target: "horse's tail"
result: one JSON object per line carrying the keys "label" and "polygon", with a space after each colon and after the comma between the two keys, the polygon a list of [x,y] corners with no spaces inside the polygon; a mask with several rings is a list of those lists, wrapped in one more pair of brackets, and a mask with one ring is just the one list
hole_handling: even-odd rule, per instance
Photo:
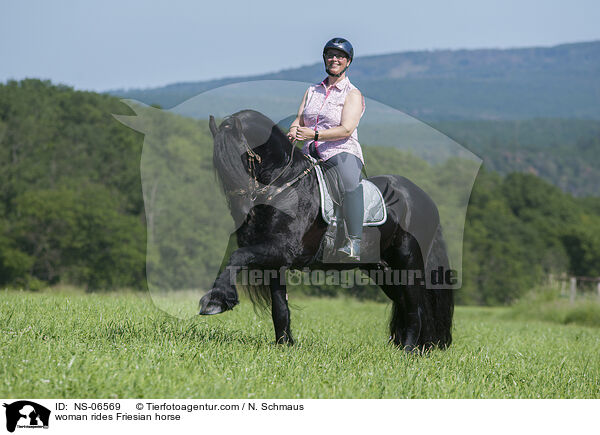
{"label": "horse's tail", "polygon": [[[422,332],[422,340],[424,344],[429,343],[437,346],[441,348],[445,348],[449,347],[452,341],[452,321],[454,309],[454,289],[450,286],[446,287],[438,284],[439,285],[426,285],[424,302],[425,306],[423,323],[425,327]],[[446,245],[443,237],[441,225],[437,228],[425,266],[426,281],[432,280],[432,271],[441,271],[445,272],[450,270],[450,268]],[[437,279],[445,280],[445,273],[440,273]]]}
{"label": "horse's tail", "polygon": [[239,280],[236,286],[238,291],[242,291],[246,293],[253,305],[254,311],[257,312],[260,310],[267,310],[271,308],[271,290],[270,285],[266,284],[251,285],[246,283],[240,283]]}
{"label": "horse's tail", "polygon": [[[449,347],[452,341],[452,320],[454,308],[454,297],[452,288],[440,288],[436,286],[424,284],[419,291],[417,306],[420,322],[417,342],[415,344],[417,348],[423,351],[436,347],[443,349]],[[389,325],[391,337],[397,344],[402,343],[402,338],[395,335],[401,335],[411,327],[407,313],[410,307],[406,306],[406,299],[402,297],[392,298],[392,311]],[[423,270],[426,274],[430,274],[432,270],[436,270],[441,266],[445,272],[449,267],[449,263],[445,244],[440,226],[438,226],[426,261]]]}

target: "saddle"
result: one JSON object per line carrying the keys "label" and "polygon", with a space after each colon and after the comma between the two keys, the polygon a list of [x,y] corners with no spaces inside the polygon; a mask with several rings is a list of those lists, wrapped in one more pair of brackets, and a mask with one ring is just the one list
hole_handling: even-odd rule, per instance
{"label": "saddle", "polygon": [[[322,240],[316,259],[325,262],[344,262],[343,256],[336,252],[342,245],[347,235],[347,231],[341,210],[342,198],[341,182],[338,171],[334,170],[324,171],[318,163],[315,167],[319,188],[322,218],[328,224],[328,228]],[[379,262],[379,231],[369,231],[369,227],[375,227],[384,224],[387,219],[387,209],[381,192],[377,186],[364,178],[361,182],[363,189],[364,208],[363,227],[363,238],[361,242],[361,262]],[[312,156],[306,155],[312,163],[318,162]],[[375,236],[378,240],[373,240]]]}

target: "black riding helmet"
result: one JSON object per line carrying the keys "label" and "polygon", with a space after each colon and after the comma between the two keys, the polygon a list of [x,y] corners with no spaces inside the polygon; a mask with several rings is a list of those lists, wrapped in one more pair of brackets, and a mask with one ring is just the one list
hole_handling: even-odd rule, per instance
{"label": "black riding helmet", "polygon": [[337,74],[331,74],[328,69],[327,66],[325,54],[328,49],[335,49],[339,50],[343,52],[347,55],[350,62],[353,60],[354,51],[352,46],[350,42],[343,38],[336,37],[328,41],[325,45],[323,49],[323,58],[327,74],[333,76],[338,77],[346,71],[349,65],[341,72]]}

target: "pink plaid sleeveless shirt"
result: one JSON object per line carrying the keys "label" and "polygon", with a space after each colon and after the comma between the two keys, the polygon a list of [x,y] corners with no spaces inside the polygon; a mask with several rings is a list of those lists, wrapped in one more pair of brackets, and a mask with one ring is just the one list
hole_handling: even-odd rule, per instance
{"label": "pink plaid sleeveless shirt", "polygon": [[[341,121],[342,111],[347,94],[355,87],[346,76],[344,79],[327,89],[325,83],[327,79],[318,84],[311,86],[308,91],[303,114],[303,121],[305,126],[315,130],[320,130],[332,128],[341,125]],[[350,153],[356,156],[364,163],[361,147],[358,141],[358,134],[356,128],[349,137],[344,139],[329,141],[318,141],[316,145],[318,153],[323,160],[326,160],[337,154],[344,152]],[[309,146],[314,141],[306,141],[302,150],[305,154],[309,154]],[[364,96],[363,98],[363,110],[363,114],[365,109]]]}

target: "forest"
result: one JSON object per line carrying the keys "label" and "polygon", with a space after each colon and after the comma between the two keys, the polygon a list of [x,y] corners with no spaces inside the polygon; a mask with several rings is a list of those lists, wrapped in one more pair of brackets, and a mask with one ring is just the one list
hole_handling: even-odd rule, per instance
{"label": "forest", "polygon": [[[206,186],[215,184],[212,168],[212,140],[206,121],[190,119],[149,107],[154,125],[162,127],[154,145],[145,142],[144,135],[118,122],[112,114],[134,115],[131,109],[114,96],[81,91],[44,81],[30,79],[0,84],[0,286],[12,288],[40,289],[61,284],[79,285],[90,291],[147,288],[147,272],[164,268],[164,286],[207,290],[214,278],[209,272],[220,264],[230,229],[225,219],[213,220],[215,210],[227,215],[226,204]],[[589,179],[581,169],[598,155],[598,124],[582,122],[584,129],[575,129],[569,121],[542,120],[552,133],[535,133],[540,123],[521,121],[519,129],[538,148],[524,154],[520,165],[512,165],[504,150],[514,150],[514,143],[503,143],[502,126],[489,121],[472,121],[476,126],[447,122],[444,130],[454,130],[456,140],[473,141],[464,130],[496,142],[483,153],[484,160],[468,203],[462,248],[463,286],[457,293],[458,303],[481,305],[508,305],[553,274],[600,276],[600,198],[594,191],[596,178]],[[423,188],[435,198],[448,198],[437,203],[441,210],[451,210],[456,194],[447,180],[455,179],[460,162],[449,160],[435,166],[407,153],[402,154],[382,146],[363,144],[370,175],[381,173],[419,174],[430,182]],[[547,150],[557,158],[535,172],[527,161]],[[567,166],[578,182],[551,181],[556,165]],[[382,296],[371,287],[344,290],[360,298],[378,298]],[[324,295],[337,294],[342,289],[297,287],[293,291]],[[450,219],[449,227],[461,224]],[[580,153],[570,152],[575,145]]]}

